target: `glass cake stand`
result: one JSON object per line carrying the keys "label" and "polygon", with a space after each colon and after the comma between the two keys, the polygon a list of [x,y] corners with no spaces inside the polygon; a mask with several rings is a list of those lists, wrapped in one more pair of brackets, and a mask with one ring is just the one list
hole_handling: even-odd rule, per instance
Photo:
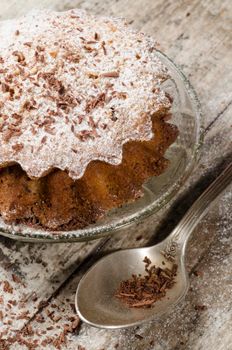
{"label": "glass cake stand", "polygon": [[173,116],[171,123],[176,124],[179,130],[179,135],[176,141],[167,151],[165,155],[170,161],[169,167],[161,176],[151,178],[143,187],[144,196],[132,204],[124,206],[116,210],[110,211],[106,217],[95,224],[82,229],[70,231],[47,231],[41,228],[33,227],[17,224],[6,224],[0,217],[0,234],[16,240],[38,242],[66,242],[91,240],[115,233],[143,220],[156,212],[169,202],[183,185],[188,177],[191,173],[198,159],[203,139],[203,130],[201,109],[199,101],[195,92],[190,83],[178,67],[165,55],[157,50],[157,55],[164,64],[169,69],[170,79],[163,84],[163,88],[174,97],[174,101],[172,109]]}

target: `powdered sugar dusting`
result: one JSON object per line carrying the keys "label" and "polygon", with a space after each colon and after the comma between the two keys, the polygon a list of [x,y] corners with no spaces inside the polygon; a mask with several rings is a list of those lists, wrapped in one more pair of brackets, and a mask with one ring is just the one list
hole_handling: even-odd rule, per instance
{"label": "powdered sugar dusting", "polygon": [[163,108],[170,108],[170,101],[159,86],[168,76],[166,69],[156,56],[154,41],[140,33],[130,30],[124,22],[118,19],[100,18],[88,15],[84,11],[74,10],[61,13],[47,11],[35,11],[20,19],[2,22],[0,26],[0,131],[0,165],[5,166],[15,162],[19,163],[30,177],[41,177],[54,167],[67,171],[73,179],[81,178],[89,162],[95,159],[102,160],[112,164],[119,164],[122,159],[122,145],[130,140],[148,140],[152,138],[151,115]]}

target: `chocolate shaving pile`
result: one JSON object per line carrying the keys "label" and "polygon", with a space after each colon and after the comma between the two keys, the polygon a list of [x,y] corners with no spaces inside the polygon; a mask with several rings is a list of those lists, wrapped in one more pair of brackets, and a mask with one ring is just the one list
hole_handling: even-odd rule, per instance
{"label": "chocolate shaving pile", "polygon": [[145,270],[146,274],[143,276],[139,274],[133,274],[131,278],[127,280],[121,282],[119,287],[115,294],[115,297],[119,298],[123,303],[132,308],[148,308],[152,306],[155,302],[159,300],[165,296],[168,289],[172,288],[175,282],[175,278],[177,270],[177,265],[173,263],[172,269],[167,268],[156,267],[155,265],[151,265],[151,261],[146,256],[143,261],[145,264]]}

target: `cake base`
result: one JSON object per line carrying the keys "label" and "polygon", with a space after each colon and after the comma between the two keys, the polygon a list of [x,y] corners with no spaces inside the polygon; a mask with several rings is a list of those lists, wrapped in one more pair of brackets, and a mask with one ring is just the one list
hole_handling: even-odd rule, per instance
{"label": "cake base", "polygon": [[178,134],[177,128],[164,120],[168,119],[168,114],[153,117],[153,129],[154,137],[149,141],[131,141],[124,145],[122,163],[116,166],[97,160],[90,163],[82,177],[75,181],[69,177],[66,172],[56,169],[42,178],[34,179],[29,178],[19,165],[9,166],[0,170],[0,214],[6,223],[15,222],[41,226],[48,230],[68,230],[84,228],[102,218],[109,210],[133,201],[142,196],[142,184],[151,177],[161,175],[168,165],[168,160],[164,156],[165,151],[175,140]]}

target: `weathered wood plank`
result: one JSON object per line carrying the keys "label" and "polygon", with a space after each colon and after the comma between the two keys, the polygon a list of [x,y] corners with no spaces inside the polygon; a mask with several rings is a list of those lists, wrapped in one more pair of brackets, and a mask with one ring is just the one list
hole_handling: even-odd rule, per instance
{"label": "weathered wood plank", "polygon": [[[229,325],[232,321],[231,312],[232,302],[230,297],[232,281],[231,282],[230,266],[232,258],[232,238],[230,234],[230,230],[232,223],[232,218],[230,214],[232,209],[232,188],[231,186],[206,217],[198,226],[193,235],[188,247],[188,257],[187,266],[190,273],[191,288],[184,303],[179,306],[167,317],[157,323],[152,323],[126,331],[110,331],[98,330],[83,324],[79,326],[77,334],[67,333],[67,349],[77,349],[77,344],[85,346],[87,350],[113,349],[117,343],[119,349],[137,350],[152,349],[155,343],[155,349],[202,349],[209,349],[215,342],[220,350],[221,337],[224,336],[223,349],[227,349],[232,340],[232,336],[229,331]],[[61,340],[65,327],[71,327],[74,320],[73,302],[77,285],[86,267],[84,266],[75,273],[72,279],[58,295],[54,297],[39,315],[39,323],[36,319],[29,323],[33,330],[39,332],[39,336],[20,336],[23,341],[28,341],[38,339],[40,346],[45,346],[46,339],[51,339],[48,349],[53,349],[52,344],[57,344],[57,339]],[[184,192],[189,194],[193,191],[191,187],[198,180],[209,182],[218,160],[217,143],[220,142],[220,150],[228,160],[230,156],[231,148],[227,141],[230,131],[227,127],[232,111],[231,107],[215,124],[206,137],[203,155],[200,163],[185,188]],[[131,232],[123,237],[113,237],[105,246],[104,251],[109,251],[123,247],[143,246],[151,238],[152,229],[148,235],[147,226],[145,235],[139,227],[138,233],[143,235],[143,239],[137,241],[135,232]],[[151,225],[157,226],[158,220],[157,216],[149,219]],[[170,209],[170,218],[176,217],[175,207]],[[195,310],[200,305],[206,305],[207,310]],[[201,275],[195,276],[194,271],[199,271]],[[12,350],[17,348],[17,344],[13,343]],[[199,191],[199,184],[194,190]],[[45,322],[40,324],[42,318]],[[221,139],[221,134],[226,137]],[[211,149],[211,153],[209,157],[209,149]],[[138,334],[144,338],[139,338]]]}
{"label": "weathered wood plank", "polygon": [[[73,246],[73,244],[65,244],[61,247],[55,245],[15,243],[0,237],[0,312],[0,337],[5,337],[4,333],[8,331],[11,333],[21,329],[27,320],[31,318],[43,304],[77,267],[85,256],[100,244],[96,241],[91,243],[78,244]],[[24,312],[28,313],[23,317]]]}
{"label": "weathered wood plank", "polygon": [[[230,152],[229,141],[231,137],[231,120],[229,114],[220,114],[226,109],[231,112],[229,105],[232,99],[231,79],[232,75],[230,52],[231,48],[231,34],[229,30],[231,22],[231,1],[208,1],[200,2],[195,0],[175,2],[158,0],[154,1],[147,0],[143,1],[123,0],[116,2],[110,0],[96,4],[94,0],[74,1],[42,0],[39,5],[53,7],[60,9],[78,6],[100,14],[122,16],[134,21],[133,26],[142,29],[151,34],[160,42],[165,50],[184,70],[191,78],[203,104],[206,127],[219,117],[209,134],[212,142],[205,145],[205,155],[208,151],[207,161],[201,163],[205,168],[198,175],[207,173],[209,167],[214,168],[221,160],[221,155]],[[79,262],[97,246],[98,242],[80,245],[64,244],[59,246],[41,245],[33,245],[17,243],[1,238],[0,247],[2,251],[0,267],[1,281],[8,280],[18,292],[13,294],[15,300],[25,299],[24,293],[30,297],[25,301],[24,309],[29,310],[28,317],[32,317],[37,311],[40,301],[49,299],[55,290],[60,287],[76,268]],[[6,329],[10,331],[20,329],[27,323],[27,319],[17,320],[23,309],[13,305],[11,308],[4,303],[0,308],[4,315],[4,322],[12,321],[12,324],[4,325],[0,324],[0,331]],[[37,2],[21,0],[20,2],[5,0],[1,0],[0,17],[14,16],[34,7]],[[137,241],[133,239],[133,233],[116,237],[107,245],[108,250],[122,247],[145,244],[151,238],[151,231],[143,240]],[[98,334],[99,346],[104,343],[108,350],[109,340],[113,334],[82,327],[80,341],[84,345],[85,333],[90,337]],[[208,246],[192,246],[192,250],[195,260],[191,262],[190,266],[194,266],[202,255],[207,253]],[[61,305],[64,301],[64,295],[69,294],[73,299],[73,293],[68,290],[69,286],[57,299]],[[12,281],[12,272],[21,277],[25,285]],[[3,293],[4,302],[13,296],[9,293]],[[214,236],[207,233],[207,243],[211,243]],[[118,333],[125,343],[127,332]],[[69,343],[75,350],[76,338]],[[46,317],[45,329],[49,324],[49,318]],[[195,236],[199,241],[201,236],[197,231]],[[205,335],[212,328],[204,328]],[[191,183],[194,184],[198,178],[193,177]],[[213,232],[215,228],[213,223],[209,226]],[[35,291],[37,295],[37,301],[33,301]],[[133,335],[128,331],[128,340]],[[70,313],[70,309],[65,308],[65,312]],[[140,236],[140,227],[136,236]],[[66,322],[62,318],[61,325]],[[4,288],[3,282],[0,287]],[[158,213],[160,218],[162,213]],[[150,332],[148,327],[146,332]],[[52,333],[57,332],[58,328]],[[225,149],[223,145],[225,141]]]}

